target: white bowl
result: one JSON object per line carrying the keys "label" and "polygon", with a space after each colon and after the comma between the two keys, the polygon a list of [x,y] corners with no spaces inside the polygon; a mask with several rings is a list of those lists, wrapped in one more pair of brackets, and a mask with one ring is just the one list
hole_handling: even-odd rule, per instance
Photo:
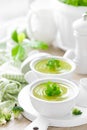
{"label": "white bowl", "polygon": [[[75,71],[76,66],[74,62],[69,59],[63,57],[53,56],[49,56],[45,55],[47,56],[39,57],[31,61],[30,66],[31,71],[30,71],[25,74],[25,79],[28,80],[26,81],[30,83],[31,81],[29,80],[33,80],[32,81],[36,79],[45,78],[51,77],[52,78],[60,78],[71,79],[74,71]],[[34,67],[37,62],[43,59],[47,59],[45,58],[55,58],[55,59],[64,61],[70,64],[72,68],[70,69],[72,70],[59,74],[53,74],[43,73],[36,70],[35,67]],[[34,77],[36,78],[33,78]]]}
{"label": "white bowl", "polygon": [[[38,110],[39,114],[43,116],[52,118],[61,117],[71,112],[71,111],[75,104],[77,96],[78,96],[79,90],[77,86],[72,82],[64,79],[54,78],[48,78],[44,79],[38,80],[30,84],[29,89],[30,99],[33,106],[36,110],[37,112]],[[62,83],[66,85],[68,86],[66,87],[72,87],[73,93],[74,93],[73,96],[70,97],[62,101],[49,101],[43,100],[38,98],[33,95],[32,91],[34,87],[41,83],[48,82],[46,81],[59,82],[57,83]]]}

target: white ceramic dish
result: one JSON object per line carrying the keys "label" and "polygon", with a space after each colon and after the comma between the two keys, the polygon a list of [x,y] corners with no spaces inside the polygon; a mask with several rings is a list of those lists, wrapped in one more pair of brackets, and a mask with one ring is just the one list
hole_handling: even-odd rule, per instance
{"label": "white ceramic dish", "polygon": [[[30,75],[32,79],[33,82],[33,78],[32,77],[36,77],[37,79],[40,78],[38,79],[43,78],[49,78],[47,77],[56,78],[60,78],[71,79],[73,75],[73,73],[75,70],[76,66],[74,62],[71,62],[73,61],[68,59],[68,58],[56,56],[51,56],[53,55],[49,56],[51,55],[47,56],[48,55],[41,57],[39,57],[31,61],[30,66],[31,71],[30,71],[25,74],[25,78],[28,83],[29,83],[30,79],[29,80]],[[34,66],[37,62],[41,60],[46,59],[47,58],[53,58],[64,61],[70,64],[72,68],[71,69],[70,71],[59,74],[49,74],[40,72],[36,70],[35,70]]]}
{"label": "white ceramic dish", "polygon": [[[79,92],[79,87],[78,89],[77,85],[70,81],[64,79],[54,78],[46,78],[44,79],[40,79],[35,81],[29,85],[28,94],[30,97],[31,102],[36,111],[40,114],[31,124],[31,125],[28,126],[24,129],[27,130],[34,129],[36,127],[39,129],[43,130],[47,130],[49,123],[48,117],[49,118],[60,118],[67,115],[67,114],[71,112],[74,107],[76,103],[76,100],[78,96]],[[53,83],[57,82],[58,83],[63,84],[68,87],[66,88],[68,89],[67,93],[63,95],[63,96],[67,97],[68,95],[68,98],[62,101],[52,101],[42,100],[41,98],[37,98],[33,93],[33,89],[37,86],[43,83],[48,82],[48,81],[55,82]],[[41,93],[41,90],[40,88],[38,93]],[[44,93],[44,89],[43,91],[42,93]]]}
{"label": "white ceramic dish", "polygon": [[[79,89],[76,84],[75,84],[71,81],[69,81],[64,79],[56,78],[47,78],[43,79],[40,79],[35,81],[29,85],[29,95],[34,108],[42,115],[50,118],[54,118],[63,116],[70,112],[73,107],[75,106],[77,97],[79,93]],[[55,82],[66,85],[68,89],[67,97],[68,96],[70,97],[62,101],[50,101],[39,99],[34,96],[32,92],[34,88],[34,87],[42,83],[43,83],[50,81]]]}
{"label": "white ceramic dish", "polygon": [[41,52],[41,54],[38,50],[34,50],[30,52],[29,52],[28,56],[29,55],[23,62],[21,66],[21,72],[25,74],[29,71],[30,71],[30,62],[34,59],[39,58],[37,57],[42,57],[47,55],[51,55],[47,53],[42,52],[44,53]]}
{"label": "white ceramic dish", "polygon": [[80,81],[80,86],[79,84],[80,90],[80,92],[77,99],[77,103],[78,105],[83,107],[87,107],[87,78],[81,78]]}
{"label": "white ceramic dish", "polygon": [[[65,116],[58,119],[59,118],[53,118],[55,119],[50,118],[50,120],[48,117],[49,122],[49,126],[62,127],[72,127],[82,125],[87,123],[87,108],[75,106],[78,108],[83,112],[82,115],[78,116],[74,116],[70,113]],[[28,119],[32,121],[35,120],[38,115],[38,114],[34,108],[33,107],[31,103],[29,95],[28,96],[29,85],[27,85],[27,86],[23,88],[19,94],[18,99],[18,101],[21,107],[23,107],[24,111],[23,115]]]}

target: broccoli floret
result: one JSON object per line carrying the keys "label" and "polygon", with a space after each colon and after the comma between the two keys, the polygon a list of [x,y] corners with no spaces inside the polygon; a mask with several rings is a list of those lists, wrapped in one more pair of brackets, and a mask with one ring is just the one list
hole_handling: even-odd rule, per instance
{"label": "broccoli floret", "polygon": [[5,119],[8,123],[11,119],[11,113],[6,113],[5,115]]}
{"label": "broccoli floret", "polygon": [[6,124],[5,115],[4,114],[0,112],[0,125],[2,125]]}
{"label": "broccoli floret", "polygon": [[72,112],[73,115],[81,115],[82,113],[82,111],[76,108],[74,108]]}
{"label": "broccoli floret", "polygon": [[2,112],[5,116],[5,118],[7,122],[10,121],[11,117],[11,112],[8,108],[4,108],[2,111]]}
{"label": "broccoli floret", "polygon": [[18,118],[24,110],[22,107],[18,106],[17,105],[16,103],[12,110],[12,112],[14,116],[14,118]]}
{"label": "broccoli floret", "polygon": [[3,109],[1,109],[0,112],[0,124],[7,124],[5,123],[11,120],[11,112],[7,110],[9,109],[5,108]]}
{"label": "broccoli floret", "polygon": [[11,120],[11,112],[8,108],[4,108],[2,111],[3,115],[4,113],[5,119],[7,122]]}

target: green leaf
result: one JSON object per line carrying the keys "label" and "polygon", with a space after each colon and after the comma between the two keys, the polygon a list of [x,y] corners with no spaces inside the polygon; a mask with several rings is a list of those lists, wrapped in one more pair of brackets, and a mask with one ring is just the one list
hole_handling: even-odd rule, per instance
{"label": "green leaf", "polygon": [[59,60],[58,60],[54,58],[50,58],[47,63],[46,66],[47,64],[47,68],[48,66],[50,70],[51,68],[51,70],[54,69],[55,70],[59,68],[60,67],[60,63]]}
{"label": "green leaf", "polygon": [[11,53],[13,58],[14,57],[17,55],[19,47],[19,45],[17,45],[13,47]]}
{"label": "green leaf", "polygon": [[21,43],[22,43],[25,38],[26,37],[24,33],[19,33],[18,36],[18,42]]}
{"label": "green leaf", "polygon": [[44,42],[40,41],[31,41],[30,46],[32,48],[36,49],[40,49],[44,50],[48,49],[48,44]]}
{"label": "green leaf", "polygon": [[11,37],[17,44],[18,42],[18,34],[16,30],[12,33]]}
{"label": "green leaf", "polygon": [[74,108],[72,112],[73,115],[81,115],[82,114],[81,110],[80,110],[76,108]]}
{"label": "green leaf", "polygon": [[87,0],[81,0],[80,2],[80,6],[82,3],[83,6],[87,6]]}
{"label": "green leaf", "polygon": [[78,6],[79,2],[78,4],[79,0],[67,0],[67,4],[74,5],[74,6]]}
{"label": "green leaf", "polygon": [[46,95],[49,96],[57,96],[61,94],[61,89],[58,85],[57,83],[52,82],[48,82],[46,85],[47,87],[45,91]]}
{"label": "green leaf", "polygon": [[25,57],[25,49],[20,45],[15,45],[17,46],[13,47],[11,52],[12,56],[15,60],[18,60],[23,61]]}
{"label": "green leaf", "polygon": [[66,4],[72,5],[75,6],[87,6],[87,0],[58,0]]}

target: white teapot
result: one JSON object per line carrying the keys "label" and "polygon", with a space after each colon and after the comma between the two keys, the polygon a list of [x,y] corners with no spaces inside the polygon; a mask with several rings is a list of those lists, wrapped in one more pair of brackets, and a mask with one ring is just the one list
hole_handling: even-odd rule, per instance
{"label": "white teapot", "polygon": [[31,6],[30,11],[29,11],[27,19],[27,29],[26,27],[28,37],[31,39],[43,41],[48,43],[52,43],[52,42],[55,38],[57,33],[57,29],[54,13],[53,8],[54,8],[52,0],[37,0],[35,1],[31,4]]}

